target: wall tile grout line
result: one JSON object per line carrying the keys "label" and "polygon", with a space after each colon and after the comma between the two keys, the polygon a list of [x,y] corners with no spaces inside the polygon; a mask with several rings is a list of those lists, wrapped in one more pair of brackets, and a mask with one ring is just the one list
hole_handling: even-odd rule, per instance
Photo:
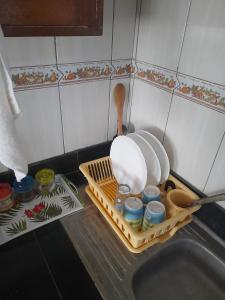
{"label": "wall tile grout line", "polygon": [[[178,60],[178,62],[176,70],[176,77],[177,75],[181,59],[183,47],[184,46],[184,42],[187,28],[189,17],[191,8],[192,0],[190,0],[188,11],[186,20],[184,29],[183,34],[181,45],[180,52]],[[179,83],[179,80],[178,81]]]}
{"label": "wall tile grout line", "polygon": [[[66,153],[65,144],[64,133],[63,120],[62,107],[61,96],[59,82],[58,80],[58,86],[57,84],[58,91],[59,101],[60,113],[60,117],[61,125],[62,135],[63,149],[64,153]],[[54,45],[56,61],[56,66],[58,70],[58,61],[57,48],[56,37],[54,37]]]}
{"label": "wall tile grout line", "polygon": [[109,136],[110,124],[110,119],[111,103],[111,93],[112,81],[110,78],[109,83],[109,88],[108,99],[109,97],[108,104],[108,117],[107,132],[107,141],[109,140]]}
{"label": "wall tile grout line", "polygon": [[130,125],[131,114],[132,108],[133,98],[134,82],[135,78],[133,77],[130,78],[129,94],[129,103],[128,101],[129,107],[129,116],[127,116],[127,124],[128,132],[130,131],[130,127],[131,123]]}
{"label": "wall tile grout line", "polygon": [[[142,4],[142,0],[137,0],[136,10],[135,19],[135,27],[134,44],[136,41],[136,45],[133,46],[133,58],[135,65],[135,69],[137,66],[136,61],[138,42],[140,26],[140,20]],[[130,123],[131,115],[133,100],[133,96],[134,86],[135,76],[131,76],[130,81],[129,99],[129,115],[127,118],[127,122],[128,132],[130,129]]]}
{"label": "wall tile grout line", "polygon": [[111,44],[111,51],[110,60],[112,65],[113,57],[113,51],[114,35],[114,30],[115,14],[115,8],[116,4],[115,1],[117,0],[113,0],[113,8],[112,23],[112,29]]}
{"label": "wall tile grout line", "polygon": [[[187,16],[184,28],[182,39],[180,50],[178,61],[178,62],[175,75],[178,83],[178,86],[182,85],[181,84],[179,80],[178,73],[180,63],[182,55],[182,53],[185,37],[187,27],[188,23],[189,17],[192,1],[193,0],[190,0],[188,10]],[[165,139],[167,127],[169,119],[171,109],[174,95],[175,91],[177,87],[175,87],[173,91],[170,105],[168,114],[165,128],[163,138],[163,145]]]}
{"label": "wall tile grout line", "polygon": [[[141,6],[142,0],[137,0],[136,4],[135,19],[134,33],[133,46],[132,55],[132,59],[136,59],[137,48],[139,32],[140,18]],[[136,45],[135,43],[136,41]]]}
{"label": "wall tile grout line", "polygon": [[108,117],[107,134],[107,142],[109,139],[110,121],[111,103],[111,95],[112,79],[112,75],[115,70],[113,64],[113,50],[114,34],[114,30],[115,12],[115,0],[113,0],[113,7],[112,24],[112,28],[111,45],[110,61],[112,68],[113,69],[114,69],[110,76],[109,81],[109,85],[108,102]]}
{"label": "wall tile grout line", "polygon": [[[128,97],[127,95],[128,99],[127,108],[126,123],[126,126],[129,131],[129,125],[128,112],[132,111],[131,110],[130,103],[131,97],[130,99],[131,95],[131,83],[130,85],[131,81],[131,77],[130,76],[128,91]],[[130,112],[129,115],[130,117]]]}
{"label": "wall tile grout line", "polygon": [[202,192],[205,193],[205,190],[209,180],[212,170],[215,164],[215,162],[218,156],[219,152],[221,148],[221,146],[223,142],[223,141],[225,138],[225,130],[224,133],[222,137],[216,153],[210,169],[208,176],[206,180],[206,182],[203,188]]}
{"label": "wall tile grout line", "polygon": [[[138,0],[140,1],[137,4],[137,13],[135,21],[136,24],[137,21],[137,23],[136,25],[135,23],[135,28],[137,24],[137,37],[135,48],[134,59],[136,63],[137,55],[138,42],[139,38],[140,24],[141,15],[142,7],[142,0]],[[138,6],[139,3],[139,8]]]}
{"label": "wall tile grout line", "polygon": [[164,146],[164,144],[166,133],[168,123],[171,109],[173,102],[173,98],[174,92],[172,92],[171,97],[170,104],[168,112],[165,126],[163,136],[162,143]]}

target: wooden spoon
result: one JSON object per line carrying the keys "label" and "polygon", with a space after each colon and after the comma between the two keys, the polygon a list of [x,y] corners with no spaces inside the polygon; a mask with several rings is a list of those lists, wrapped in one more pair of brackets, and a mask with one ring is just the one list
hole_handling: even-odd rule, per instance
{"label": "wooden spoon", "polygon": [[121,83],[119,83],[115,86],[114,91],[114,99],[117,111],[117,134],[118,136],[123,134],[122,126],[123,120],[123,113],[125,98],[125,86]]}

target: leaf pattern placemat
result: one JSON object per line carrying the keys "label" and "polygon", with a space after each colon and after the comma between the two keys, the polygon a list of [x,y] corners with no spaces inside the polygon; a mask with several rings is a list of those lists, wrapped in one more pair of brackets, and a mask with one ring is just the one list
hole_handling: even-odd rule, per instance
{"label": "leaf pattern placemat", "polygon": [[55,178],[55,189],[51,192],[43,192],[39,194],[31,201],[27,203],[16,203],[11,209],[6,212],[0,214],[0,245],[5,243],[17,237],[33,230],[44,225],[74,212],[83,208],[83,206],[79,200],[79,195],[74,192],[70,186],[69,181],[62,175],[57,174]]}

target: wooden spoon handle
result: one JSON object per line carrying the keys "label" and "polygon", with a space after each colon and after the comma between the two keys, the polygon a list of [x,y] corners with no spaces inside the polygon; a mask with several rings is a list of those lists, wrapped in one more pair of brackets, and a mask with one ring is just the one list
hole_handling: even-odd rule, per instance
{"label": "wooden spoon handle", "polygon": [[114,90],[114,94],[115,102],[117,113],[117,133],[118,135],[122,135],[123,133],[122,127],[123,121],[123,111],[125,99],[125,87],[122,83],[118,83],[115,88]]}
{"label": "wooden spoon handle", "polygon": [[123,122],[123,110],[119,112],[118,113],[117,128],[117,132],[118,136],[123,134],[122,126]]}

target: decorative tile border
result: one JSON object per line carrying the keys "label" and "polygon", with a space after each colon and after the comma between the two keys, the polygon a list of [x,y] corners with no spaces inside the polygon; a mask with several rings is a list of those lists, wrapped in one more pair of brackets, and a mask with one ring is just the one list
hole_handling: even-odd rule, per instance
{"label": "decorative tile border", "polygon": [[131,59],[125,60],[116,60],[111,63],[111,61],[107,61],[87,62],[80,63],[62,64],[57,66],[55,65],[43,66],[25,67],[21,67],[11,68],[13,85],[15,90],[19,90],[39,88],[50,86],[79,83],[88,81],[99,80],[103,80],[113,78],[129,78],[135,69],[132,64]]}
{"label": "decorative tile border", "polygon": [[107,61],[88,62],[69,64],[63,64],[58,66],[54,65],[45,66],[23,67],[11,68],[13,85],[15,90],[21,90],[39,88],[68,84],[72,84],[90,81],[123,78],[128,78],[132,76],[169,92],[173,92],[178,95],[207,106],[221,112],[225,113],[225,86],[212,83],[179,73],[176,76],[176,72],[140,61],[134,61],[130,59],[125,59],[121,60]]}
{"label": "decorative tile border", "polygon": [[180,96],[184,97],[189,100],[194,101],[200,104],[211,108],[221,112],[225,113],[225,86],[220,85],[212,83],[186,75],[178,73],[176,75],[176,72],[156,66],[140,61],[136,61],[137,70],[135,73],[135,78],[141,79],[150,84],[168,91]]}
{"label": "decorative tile border", "polygon": [[13,85],[15,90],[21,90],[33,88],[43,87],[51,85],[52,86],[57,85],[59,81],[62,76],[60,72],[57,69],[56,65],[52,65],[48,66],[41,66],[27,67],[11,68],[12,78]]}
{"label": "decorative tile border", "polygon": [[75,83],[79,83],[85,81],[95,80],[106,79],[110,79],[111,75],[113,71],[113,67],[109,61],[102,61],[98,62],[89,62],[81,63],[69,64],[59,65],[59,68],[63,75],[62,79],[60,80],[60,84]]}
{"label": "decorative tile border", "polygon": [[175,89],[174,93],[185,98],[196,101],[201,104],[206,105],[219,111],[225,112],[225,87],[205,81],[181,74],[178,74],[179,84],[179,86]]}
{"label": "decorative tile border", "polygon": [[133,64],[131,59],[127,60],[114,60],[112,63],[114,70],[112,74],[112,78],[124,78],[124,77],[128,78],[135,72],[135,68]]}
{"label": "decorative tile border", "polygon": [[136,63],[137,69],[137,73],[136,71],[135,77],[145,81],[156,86],[164,89],[171,92],[174,90],[178,83],[175,72],[143,62],[137,61]]}

